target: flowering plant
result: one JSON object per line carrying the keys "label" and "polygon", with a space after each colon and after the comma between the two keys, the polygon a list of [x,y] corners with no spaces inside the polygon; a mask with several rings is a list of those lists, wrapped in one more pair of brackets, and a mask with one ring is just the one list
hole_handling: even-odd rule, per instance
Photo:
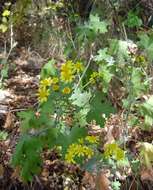
{"label": "flowering plant", "polygon": [[88,120],[90,123],[90,110],[92,110],[90,106],[90,101],[92,97],[91,92],[91,85],[95,84],[98,79],[98,72],[96,71],[90,74],[87,83],[84,84],[83,79],[86,71],[83,62],[78,61],[74,63],[71,59],[61,65],[60,70],[56,65],[54,59],[45,65],[42,69],[39,86],[37,94],[39,105],[37,110],[31,110],[19,113],[19,115],[22,120],[22,137],[17,146],[12,161],[13,165],[21,167],[21,175],[24,180],[31,180],[33,175],[39,172],[41,167],[41,154],[44,148],[51,148],[60,147],[59,153],[66,162],[74,164],[82,164],[92,158],[98,151],[97,147],[99,143],[98,136],[88,135],[87,126]]}

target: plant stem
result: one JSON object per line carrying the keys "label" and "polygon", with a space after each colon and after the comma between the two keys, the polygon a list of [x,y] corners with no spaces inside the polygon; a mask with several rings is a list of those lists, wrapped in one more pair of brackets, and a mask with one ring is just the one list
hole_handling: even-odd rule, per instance
{"label": "plant stem", "polygon": [[81,82],[85,75],[90,65],[91,61],[93,58],[91,55],[87,64],[81,77],[80,78],[80,79],[75,89],[75,90],[79,87]]}

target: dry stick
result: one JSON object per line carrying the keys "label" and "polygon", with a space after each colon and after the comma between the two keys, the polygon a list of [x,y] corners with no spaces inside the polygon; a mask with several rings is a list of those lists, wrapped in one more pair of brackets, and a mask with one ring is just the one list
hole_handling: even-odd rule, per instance
{"label": "dry stick", "polygon": [[[5,61],[7,62],[13,49],[16,45],[16,43],[14,43],[13,36],[14,35],[13,30],[13,24],[11,24],[11,28],[10,39],[10,44],[11,46],[9,51],[6,57]],[[3,80],[3,76],[1,76],[0,81],[1,84]],[[6,49],[6,45],[5,43],[5,47]],[[6,50],[5,48],[5,52],[6,54]]]}
{"label": "dry stick", "polygon": [[13,30],[13,25],[11,23],[11,32],[10,37],[11,37],[10,41],[11,47],[6,58],[6,62],[7,61],[13,49],[16,45],[16,43],[14,43],[13,36],[14,35]]}
{"label": "dry stick", "polygon": [[93,58],[93,56],[91,55],[87,64],[87,66],[86,66],[82,75],[80,78],[80,79],[75,89],[76,90],[79,86],[82,80],[86,73],[86,72],[90,65],[91,61]]}
{"label": "dry stick", "polygon": [[134,175],[134,177],[130,185],[129,190],[131,190],[135,180],[136,180],[136,175]]}
{"label": "dry stick", "polygon": [[125,37],[125,40],[128,41],[128,39],[126,29],[124,23],[122,23],[123,32]]}
{"label": "dry stick", "polygon": [[40,103],[38,101],[36,102],[32,105],[29,107],[21,108],[11,109],[8,111],[13,112],[25,111],[30,108],[34,108]]}
{"label": "dry stick", "polygon": [[72,44],[74,49],[76,50],[75,44],[73,38],[71,29],[70,24],[69,18],[68,20],[68,26],[67,24],[68,28],[68,33],[69,31],[68,37],[70,40]]}

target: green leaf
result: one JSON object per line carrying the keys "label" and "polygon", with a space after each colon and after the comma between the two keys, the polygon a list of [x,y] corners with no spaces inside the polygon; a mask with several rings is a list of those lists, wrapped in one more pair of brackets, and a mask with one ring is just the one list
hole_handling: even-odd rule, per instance
{"label": "green leaf", "polygon": [[91,13],[88,27],[92,30],[97,33],[100,32],[98,33],[103,34],[107,32],[107,28],[108,24],[104,21],[100,21],[100,17],[97,15],[92,15]]}
{"label": "green leaf", "polygon": [[150,39],[148,35],[146,34],[140,34],[142,35],[138,35],[138,36],[140,40],[138,44],[142,47],[146,48],[147,49],[150,43]]}
{"label": "green leaf", "polygon": [[138,27],[140,27],[142,24],[142,20],[137,16],[135,12],[129,11],[127,20],[125,22],[126,25],[131,28]]}
{"label": "green leaf", "polygon": [[62,147],[62,151],[63,155],[62,153],[63,159],[68,148],[70,144],[75,143],[79,140],[78,139],[85,137],[87,134],[87,129],[83,127],[72,127],[72,131],[71,129],[68,134],[64,133],[60,133],[58,136],[58,138],[56,144]]}
{"label": "green leaf", "polygon": [[113,189],[114,190],[120,190],[121,184],[119,181],[113,181],[111,185]]}
{"label": "green leaf", "polygon": [[54,102],[56,102],[52,100],[55,100],[56,97],[54,93],[52,92],[50,96],[48,98],[47,102],[44,102],[41,106],[41,113],[44,114],[53,114],[55,109],[55,107]]}
{"label": "green leaf", "polygon": [[60,130],[57,128],[53,128],[54,126],[53,124],[53,126],[49,128],[49,129],[45,131],[46,132],[41,134],[41,139],[45,147],[47,146],[51,149],[52,147],[53,149],[56,144],[57,137],[58,138],[59,138],[58,134],[59,135],[58,131]]}
{"label": "green leaf", "polygon": [[20,137],[20,139],[18,143],[15,148],[15,151],[12,157],[12,161],[11,162],[13,166],[16,166],[21,164],[22,163],[22,159],[24,159],[23,148],[25,140],[25,136],[21,136],[23,137]]}
{"label": "green leaf", "polygon": [[132,160],[131,163],[131,167],[133,172],[136,173],[139,171],[140,167],[140,160],[138,159],[134,159],[136,160]]}
{"label": "green leaf", "polygon": [[42,148],[42,144],[39,138],[37,137],[30,136],[26,135],[24,135],[17,145],[16,148],[16,150],[12,158],[12,162],[13,166],[20,166],[21,168],[21,176],[24,181],[31,181],[33,176],[36,174],[38,174],[40,171],[41,165],[42,163],[40,155],[41,155]]}
{"label": "green leaf", "polygon": [[1,71],[1,75],[3,78],[7,78],[8,77],[8,73],[9,67],[8,65],[5,65],[3,69]]}
{"label": "green leaf", "polygon": [[124,64],[126,60],[127,61],[130,57],[129,55],[129,51],[128,47],[131,42],[130,41],[128,42],[129,41],[120,40],[112,39],[114,40],[110,40],[110,53],[112,53],[112,55],[116,55],[116,60],[117,58],[116,62],[118,62],[120,64]]}
{"label": "green leaf", "polygon": [[55,61],[54,59],[51,60],[47,62],[49,63],[46,63],[43,67],[41,71],[41,77],[42,79],[45,78],[52,76],[55,76],[56,72]]}
{"label": "green leaf", "polygon": [[144,118],[144,126],[141,127],[146,130],[150,130],[152,128],[153,124],[153,96],[151,96],[147,101],[140,106],[140,110],[141,114]]}
{"label": "green leaf", "polygon": [[82,127],[86,126],[87,122],[86,119],[87,115],[90,110],[90,106],[86,106],[80,110],[76,112],[75,113],[74,117],[75,121],[78,126]]}
{"label": "green leaf", "polygon": [[140,44],[138,45],[144,49],[144,53],[145,53],[149,60],[149,61],[153,61],[153,35],[141,34],[138,36],[140,39],[140,40],[138,44]]}
{"label": "green leaf", "polygon": [[101,61],[105,61],[110,64],[111,59],[112,60],[114,64],[113,57],[108,54],[107,51],[108,53],[108,48],[103,48],[105,49],[100,49],[98,52],[98,56],[97,54],[94,58],[94,60],[100,62]]}
{"label": "green leaf", "polygon": [[99,74],[101,81],[102,79],[103,88],[103,92],[106,93],[109,87],[110,82],[113,76],[112,72],[110,71],[110,67],[106,65],[102,64],[104,65],[100,65],[99,68]]}
{"label": "green leaf", "polygon": [[91,93],[89,92],[84,92],[82,93],[80,89],[76,88],[78,89],[75,89],[75,90],[69,99],[71,100],[73,105],[75,105],[79,107],[83,107],[88,104],[91,97]]}
{"label": "green leaf", "polygon": [[35,125],[34,122],[35,117],[36,119],[34,111],[28,110],[29,111],[24,111],[20,112],[17,114],[20,118],[22,121],[21,128],[22,126],[22,132],[24,133],[28,131],[29,129],[34,128]]}
{"label": "green leaf", "polygon": [[145,93],[146,86],[145,84],[146,83],[142,84],[143,74],[140,68],[134,68],[133,66],[131,77],[131,81],[133,88],[132,86],[133,92],[131,93],[133,93],[135,97],[141,96],[144,91]]}
{"label": "green leaf", "polygon": [[110,103],[111,102],[109,102],[103,97],[101,92],[97,92],[91,102],[91,108],[87,116],[87,121],[90,122],[94,120],[95,120],[97,124],[98,124],[102,127],[104,127],[105,120],[102,116],[104,113],[106,117],[109,117],[111,113],[115,113],[116,110],[115,109]]}
{"label": "green leaf", "polygon": [[6,140],[8,136],[8,133],[4,131],[0,131],[0,142],[2,140]]}

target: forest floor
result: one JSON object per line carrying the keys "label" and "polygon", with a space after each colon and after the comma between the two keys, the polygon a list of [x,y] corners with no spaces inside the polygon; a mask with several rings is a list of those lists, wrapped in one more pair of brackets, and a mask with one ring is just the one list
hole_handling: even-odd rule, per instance
{"label": "forest floor", "polygon": [[[39,75],[43,60],[43,58],[40,63],[35,63],[35,60],[40,60],[39,56],[35,52],[29,56],[29,52],[25,49],[21,47],[10,59],[10,64],[8,78],[4,83],[4,88],[0,90],[0,131],[4,132],[7,134],[6,138],[0,139],[0,190],[23,190],[21,189],[30,190],[45,190],[49,189],[58,190],[70,189],[75,190],[84,190],[82,189],[92,190],[96,189],[105,190],[109,189],[110,181],[109,177],[110,173],[108,169],[103,171],[97,175],[93,173],[92,174],[82,171],[77,165],[69,165],[60,160],[59,156],[54,150],[50,151],[46,150],[43,155],[43,168],[41,173],[39,176],[35,176],[33,182],[26,184],[21,181],[19,175],[19,168],[13,169],[10,164],[11,157],[20,134],[20,121],[18,120],[17,113],[24,110],[34,107],[38,105],[36,94],[39,83]],[[122,184],[122,190],[136,190],[138,182],[140,185],[142,190],[149,190],[153,189],[153,170],[149,170],[141,168],[139,176],[134,176],[129,172],[127,170],[127,175],[123,177],[121,171],[117,171]],[[105,137],[102,135],[104,130],[102,130],[95,126],[92,126],[92,133],[97,132],[108,141],[112,138],[118,138],[120,132],[117,126],[120,126],[122,118],[121,117],[121,113],[112,115],[106,124],[105,128],[106,130]],[[137,154],[137,141],[152,142],[153,138],[153,130],[150,132],[141,131],[138,127],[131,130],[127,146],[130,151],[134,154]],[[95,185],[98,183],[98,187]]]}

